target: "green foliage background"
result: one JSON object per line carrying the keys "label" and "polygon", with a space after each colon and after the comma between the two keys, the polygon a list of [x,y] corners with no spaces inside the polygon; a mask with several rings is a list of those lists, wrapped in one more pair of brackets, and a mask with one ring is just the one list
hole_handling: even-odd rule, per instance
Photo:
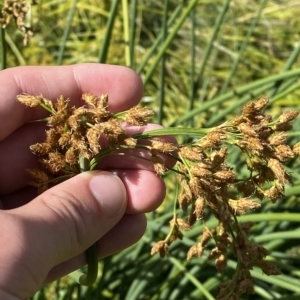
{"label": "green foliage background", "polygon": [[[22,35],[12,23],[5,31],[1,45],[7,60],[7,67],[22,65],[64,65],[88,62],[126,65],[137,71],[143,78],[145,89],[142,105],[151,106],[157,113],[157,122],[167,126],[193,126],[210,127],[221,123],[239,111],[244,102],[262,96],[270,96],[269,112],[275,115],[287,108],[299,109],[300,103],[300,2],[296,0],[191,0],[187,1],[169,0],[105,0],[39,0],[37,5],[31,7],[26,21],[38,30],[25,48]],[[123,252],[99,262],[100,275],[95,285],[89,288],[77,285],[72,276],[63,278],[47,287],[35,295],[33,299],[118,299],[122,300],[149,299],[215,299],[219,283],[230,277],[235,267],[234,257],[230,257],[227,270],[222,274],[217,273],[212,261],[206,260],[211,244],[201,258],[185,262],[186,249],[193,245],[202,232],[202,222],[191,231],[187,232],[183,240],[172,245],[169,255],[163,260],[156,256],[150,257],[151,244],[163,238],[168,231],[168,222],[171,218],[174,180],[167,176],[168,197],[162,208],[148,216],[149,221],[148,230],[140,242]],[[256,221],[252,238],[273,252],[269,259],[276,261],[284,274],[274,277],[268,277],[257,270],[253,270],[256,294],[244,299],[300,299],[300,215],[299,204],[300,182],[299,161],[295,160],[287,167],[294,179],[294,186],[287,189],[285,199],[275,205],[265,204],[260,211],[240,217],[241,221]],[[242,165],[243,161],[238,152],[230,153],[230,163],[243,171]],[[294,121],[295,131],[290,137],[291,144],[299,139],[300,122]],[[215,226],[212,218],[206,222],[206,226]]]}

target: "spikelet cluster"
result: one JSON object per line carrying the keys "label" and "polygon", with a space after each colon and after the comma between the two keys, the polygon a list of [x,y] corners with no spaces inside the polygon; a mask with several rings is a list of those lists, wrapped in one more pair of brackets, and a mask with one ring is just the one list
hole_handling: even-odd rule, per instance
{"label": "spikelet cluster", "polygon": [[[284,196],[285,185],[291,183],[291,178],[282,165],[299,154],[299,143],[292,148],[286,144],[288,130],[292,128],[291,122],[298,116],[298,111],[286,111],[274,120],[268,115],[264,114],[263,110],[268,102],[267,97],[247,103],[242,110],[242,115],[215,128],[191,145],[180,145],[178,149],[179,162],[177,164],[180,192],[178,198],[178,204],[187,215],[184,220],[174,215],[170,225],[170,233],[165,239],[155,244],[152,249],[152,253],[159,253],[161,257],[165,256],[170,245],[175,239],[181,239],[183,235],[181,230],[188,230],[199,220],[205,220],[207,214],[213,214],[218,221],[218,228],[212,229],[205,227],[199,241],[188,250],[187,260],[202,256],[205,248],[209,241],[216,246],[208,252],[208,260],[214,260],[217,271],[222,272],[226,268],[228,252],[233,253],[238,261],[238,267],[232,280],[222,283],[217,299],[239,299],[243,293],[254,293],[254,288],[250,271],[255,266],[259,267],[266,275],[277,275],[281,273],[274,263],[265,259],[269,252],[261,246],[250,241],[248,237],[253,223],[238,224],[236,216],[243,214],[260,207],[260,200],[267,199],[275,202]],[[238,147],[244,155],[249,172],[249,176],[245,178],[238,178],[238,172],[227,165],[228,145]]]}
{"label": "spikelet cluster", "polygon": [[[2,18],[0,18],[0,25],[1,23],[3,28],[6,28],[9,23],[13,20],[15,23],[18,29],[23,32],[24,36],[23,41],[24,45],[27,45],[29,39],[34,33],[33,29],[29,26],[25,26],[25,18],[28,11],[29,1],[21,0],[5,0],[4,5],[2,9]],[[36,0],[32,0],[30,4],[32,5],[36,4]]]}
{"label": "spikelet cluster", "polygon": [[[55,103],[41,95],[33,96],[27,94],[23,94],[16,96],[18,101],[29,107],[42,107],[50,112],[50,116],[46,119],[48,127],[45,141],[29,146],[32,152],[40,157],[41,169],[32,169],[28,171],[31,176],[32,180],[31,184],[37,187],[40,194],[48,188],[50,183],[54,184],[67,179],[81,172],[80,162],[83,158],[88,165],[87,169],[91,169],[93,163],[94,167],[101,160],[102,156],[119,149],[132,148],[136,147],[136,139],[126,134],[121,126],[122,119],[118,119],[108,109],[108,95],[104,95],[97,97],[90,93],[83,93],[82,98],[86,105],[77,108],[71,107],[69,99],[60,95]],[[146,118],[152,115],[147,108],[133,108],[134,114],[129,109],[128,114],[127,123],[132,124],[141,123],[141,114],[143,117],[143,122],[146,123]]]}
{"label": "spikelet cluster", "polygon": [[[71,107],[67,98],[60,96],[55,103],[42,96],[19,95],[17,99],[28,107],[41,106],[50,112],[47,122],[46,141],[31,145],[31,151],[39,156],[43,169],[29,170],[33,184],[41,192],[48,188],[49,183],[64,180],[81,172],[81,159],[85,160],[89,169],[93,168],[102,158],[117,151],[122,151],[124,155],[130,155],[122,150],[128,148],[140,148],[147,151],[149,155],[141,158],[150,160],[157,175],[161,176],[170,170],[176,172],[178,185],[178,195],[175,204],[181,208],[185,217],[180,217],[175,212],[169,224],[171,229],[165,239],[157,242],[151,250],[151,254],[158,254],[162,257],[166,256],[171,245],[175,240],[184,238],[183,232],[204,221],[212,215],[217,219],[219,225],[215,228],[205,227],[199,239],[187,252],[187,260],[207,254],[207,259],[213,261],[217,270],[222,273],[227,265],[227,258],[230,252],[235,256],[238,266],[231,280],[222,283],[219,292],[218,299],[240,299],[243,294],[255,292],[250,271],[256,266],[268,275],[277,275],[281,273],[274,263],[265,259],[270,254],[264,247],[251,241],[249,237],[253,222],[239,224],[237,216],[259,208],[262,200],[269,200],[273,203],[284,196],[285,185],[292,183],[291,177],[284,168],[284,164],[300,153],[300,143],[290,147],[287,143],[287,133],[292,127],[291,123],[298,115],[298,111],[286,111],[275,119],[263,112],[269,100],[265,97],[248,103],[243,107],[241,115],[217,127],[213,128],[190,144],[174,144],[153,134],[129,136],[122,130],[121,121],[136,126],[142,126],[147,123],[147,119],[153,115],[153,111],[146,108],[135,107],[125,112],[113,115],[108,109],[108,95],[97,97],[90,93],[83,93],[82,98],[86,105],[78,108]],[[227,164],[230,147],[237,147],[245,158],[245,163],[248,169],[248,176],[239,179],[239,172]],[[166,156],[178,162],[172,170],[166,164]],[[172,127],[169,131],[172,135]]]}

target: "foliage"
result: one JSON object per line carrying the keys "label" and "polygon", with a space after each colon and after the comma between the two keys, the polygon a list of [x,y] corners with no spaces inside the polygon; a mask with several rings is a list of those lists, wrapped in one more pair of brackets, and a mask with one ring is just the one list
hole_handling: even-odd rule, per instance
{"label": "foliage", "polygon": [[[299,58],[300,44],[298,31],[300,6],[299,1],[291,0],[282,1],[272,0],[251,1],[221,0],[212,1],[202,0],[177,1],[173,0],[150,0],[138,1],[63,0],[41,1],[31,7],[24,22],[36,31],[28,46],[23,46],[23,36],[12,22],[0,34],[2,66],[5,58],[7,67],[19,65],[50,65],[89,62],[99,62],[126,65],[140,73],[145,84],[145,90],[142,105],[152,106],[156,113],[158,122],[168,127],[177,126],[205,128],[218,125],[238,113],[243,104],[262,95],[271,97],[267,112],[277,115],[287,108],[299,109]],[[148,230],[141,241],[123,252],[99,262],[101,273],[95,285],[88,287],[79,286],[69,278],[64,278],[39,292],[33,299],[216,299],[219,283],[231,278],[236,266],[233,255],[229,259],[227,269],[221,274],[217,273],[211,261],[206,258],[214,245],[208,244],[202,256],[186,262],[186,252],[202,234],[205,226],[211,229],[217,225],[215,218],[207,219],[186,233],[182,241],[173,243],[167,256],[162,260],[157,256],[150,256],[150,249],[157,241],[165,238],[169,231],[169,222],[173,214],[172,200],[175,196],[175,185],[172,178],[166,175],[168,190],[167,199],[162,208],[148,216],[149,221]],[[300,159],[293,159],[288,165],[287,170],[293,178],[294,184],[285,190],[285,198],[275,204],[264,203],[260,209],[238,218],[240,222],[255,222],[249,238],[262,245],[272,253],[268,258],[279,266],[283,274],[279,276],[266,276],[256,269],[251,272],[255,286],[255,299],[298,299],[300,295],[299,281],[300,273],[299,222],[300,218],[299,209],[300,176],[296,171]],[[230,149],[229,164],[235,167],[241,175],[247,173],[238,150]],[[296,143],[300,125],[297,119],[294,123],[295,131],[288,136],[288,143]]]}

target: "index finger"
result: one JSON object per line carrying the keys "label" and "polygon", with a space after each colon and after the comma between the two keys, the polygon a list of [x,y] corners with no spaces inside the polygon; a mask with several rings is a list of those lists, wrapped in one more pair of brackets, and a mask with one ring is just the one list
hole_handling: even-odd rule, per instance
{"label": "index finger", "polygon": [[29,109],[16,101],[16,96],[21,93],[25,93],[33,95],[41,94],[45,97],[51,100],[55,100],[58,96],[63,95],[69,98],[72,104],[76,106],[83,105],[79,103],[82,92],[90,92],[96,95],[109,94],[109,110],[113,112],[122,111],[130,108],[138,103],[142,95],[143,89],[141,78],[135,72],[128,68],[120,66],[97,64],[78,64],[80,65],[62,66],[47,66],[43,67],[33,66],[11,68],[0,72],[0,93],[2,96],[0,102],[0,118],[1,122],[0,133],[0,141],[26,122],[39,119],[45,117],[45,112],[39,108],[33,108]]}

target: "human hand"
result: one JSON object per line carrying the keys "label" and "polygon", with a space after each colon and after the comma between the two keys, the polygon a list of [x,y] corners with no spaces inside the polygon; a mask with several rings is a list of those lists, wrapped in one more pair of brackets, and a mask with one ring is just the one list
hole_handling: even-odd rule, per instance
{"label": "human hand", "polygon": [[[135,243],[143,235],[146,225],[145,212],[155,209],[163,200],[165,193],[164,181],[152,172],[152,167],[147,162],[132,158],[120,159],[108,159],[102,162],[101,168],[111,171],[93,171],[80,174],[48,190],[36,198],[34,188],[26,186],[29,179],[25,169],[34,167],[37,163],[36,158],[30,153],[29,146],[44,139],[45,127],[41,122],[27,123],[45,117],[45,112],[40,108],[28,109],[16,101],[16,96],[21,93],[42,94],[49,99],[55,99],[60,95],[66,95],[76,107],[83,104],[79,102],[82,92],[88,91],[96,95],[109,93],[109,109],[114,112],[126,110],[137,104],[141,97],[143,88],[140,78],[131,70],[123,67],[93,64],[58,67],[23,67],[8,69],[0,72],[0,89],[2,97],[0,104],[0,203],[1,207],[0,216],[1,233],[0,238],[0,299],[22,299],[30,297],[46,283],[56,279],[85,265],[85,250],[97,241],[99,258],[113,254]],[[146,128],[131,128],[131,133],[156,128],[158,125],[147,125]]]}

